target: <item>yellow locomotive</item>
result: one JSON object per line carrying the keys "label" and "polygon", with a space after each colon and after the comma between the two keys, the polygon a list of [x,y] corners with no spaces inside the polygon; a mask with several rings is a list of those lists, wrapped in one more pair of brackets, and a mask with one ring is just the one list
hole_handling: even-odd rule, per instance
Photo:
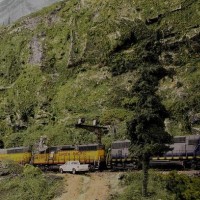
{"label": "yellow locomotive", "polygon": [[71,145],[59,146],[51,147],[42,152],[38,152],[33,154],[32,157],[32,161],[31,161],[33,165],[43,168],[52,169],[58,169],[60,165],[65,163],[68,161],[72,161],[77,160],[81,163],[88,164],[90,164],[91,168],[96,168],[98,169],[105,168],[105,150],[104,145],[98,144],[88,144],[86,145],[74,145],[76,146]]}
{"label": "yellow locomotive", "polygon": [[101,169],[105,168],[106,163],[105,162],[105,150],[104,145],[98,144],[89,144],[85,145],[72,145],[58,146],[50,147],[45,150],[41,152],[37,151],[33,152],[32,153],[28,147],[20,147],[5,149],[0,149],[0,161],[3,160],[12,160],[18,163],[23,165],[27,164],[31,164],[35,166],[37,166],[43,169],[59,169],[60,165],[65,163],[68,161],[72,161],[77,160],[81,163],[89,164],[90,165],[92,169]]}
{"label": "yellow locomotive", "polygon": [[16,147],[16,148],[0,149],[0,160],[11,160],[24,165],[25,164],[26,164],[30,163],[32,155],[30,149],[27,147]]}

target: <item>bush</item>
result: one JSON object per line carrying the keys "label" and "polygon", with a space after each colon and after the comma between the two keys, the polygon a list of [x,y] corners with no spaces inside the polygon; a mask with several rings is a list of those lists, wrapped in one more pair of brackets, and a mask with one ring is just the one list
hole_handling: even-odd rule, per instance
{"label": "bush", "polygon": [[124,191],[122,194],[111,197],[111,200],[128,200],[126,199],[133,200],[141,200],[145,199],[152,200],[158,199],[167,200],[172,200],[174,199],[174,195],[173,194],[170,196],[165,187],[165,182],[162,180],[160,175],[154,171],[150,170],[149,176],[149,180],[148,197],[144,198],[142,195],[142,173],[140,172],[127,173],[121,182],[123,188],[124,187],[125,187]]}
{"label": "bush", "polygon": [[59,191],[60,187],[58,184],[58,178],[55,176],[47,176],[43,174],[41,170],[30,165],[26,165],[23,170],[23,173],[19,176],[11,177],[7,177],[0,182],[0,187],[1,199],[8,200],[14,200],[18,199],[23,200],[48,200],[52,199],[56,196]]}
{"label": "bush", "polygon": [[36,177],[42,175],[42,172],[39,168],[35,167],[31,166],[33,165],[25,165],[23,172],[23,175],[26,177]]}
{"label": "bush", "polygon": [[174,171],[175,172],[171,172],[163,178],[166,184],[166,188],[170,193],[175,194],[176,198],[174,199],[179,200],[195,200],[200,199],[200,187],[199,189],[200,182],[200,178],[196,177],[189,177],[188,175],[180,174]]}
{"label": "bush", "polygon": [[156,171],[150,170],[149,176],[148,197],[143,198],[142,193],[142,174],[141,172],[137,172],[129,173],[125,174],[121,180],[121,185],[124,189],[122,194],[115,194],[110,197],[110,200],[128,200],[126,199],[133,200],[199,200],[200,198],[200,187],[199,189],[200,182],[200,178],[198,177],[194,177],[183,174],[179,174],[175,171],[165,174],[157,173]]}
{"label": "bush", "polygon": [[0,162],[0,174],[2,175],[9,174],[14,175],[18,175],[22,174],[23,170],[23,167],[17,163],[11,160],[4,160]]}

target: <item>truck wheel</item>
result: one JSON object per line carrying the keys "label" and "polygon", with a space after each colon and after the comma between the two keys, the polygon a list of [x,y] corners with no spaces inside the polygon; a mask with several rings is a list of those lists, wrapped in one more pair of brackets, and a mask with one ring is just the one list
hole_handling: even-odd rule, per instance
{"label": "truck wheel", "polygon": [[63,174],[63,169],[62,168],[58,171],[61,171],[59,172]]}
{"label": "truck wheel", "polygon": [[77,171],[73,168],[72,170],[72,174],[75,174],[76,172]]}
{"label": "truck wheel", "polygon": [[95,170],[95,169],[94,165],[90,165],[89,167],[89,171],[94,172]]}

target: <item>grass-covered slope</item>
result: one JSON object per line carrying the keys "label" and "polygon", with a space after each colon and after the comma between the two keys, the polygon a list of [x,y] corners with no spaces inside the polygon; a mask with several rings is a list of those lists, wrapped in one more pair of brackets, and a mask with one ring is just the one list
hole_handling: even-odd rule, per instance
{"label": "grass-covered slope", "polygon": [[[187,134],[191,126],[197,128],[200,122],[199,83],[200,63],[199,65],[200,15],[200,4],[198,0],[185,1],[179,0],[167,1],[163,0],[158,3],[154,1],[131,1],[127,0],[119,1],[112,0],[96,1],[84,0],[80,1],[72,0],[58,3],[22,19],[13,25],[0,28],[0,111],[0,136],[6,146],[28,145],[35,142],[41,135],[48,135],[49,143],[54,145],[59,144],[91,142],[95,141],[95,137],[87,132],[75,129],[74,125],[79,117],[85,117],[88,123],[98,116],[102,124],[110,125],[111,136],[115,125],[118,137],[124,137],[126,130],[126,121],[130,119],[133,113],[128,110],[128,106],[134,101],[134,97],[130,96],[130,90],[138,76],[138,70],[140,66],[153,64],[152,51],[158,57],[162,65],[173,72],[171,76],[161,82],[159,92],[164,104],[170,112],[170,118],[166,122],[168,130],[173,134]],[[110,142],[108,135],[103,141]]]}
{"label": "grass-covered slope", "polygon": [[4,177],[1,177],[0,184],[1,199],[10,200],[14,200],[18,199],[25,200],[30,199],[45,200],[49,200],[54,198],[62,193],[63,187],[62,188],[63,182],[62,177],[57,176],[50,174],[45,174],[38,168],[29,165],[23,166],[22,166],[10,161],[3,161],[5,162],[0,162],[0,173],[4,172]]}

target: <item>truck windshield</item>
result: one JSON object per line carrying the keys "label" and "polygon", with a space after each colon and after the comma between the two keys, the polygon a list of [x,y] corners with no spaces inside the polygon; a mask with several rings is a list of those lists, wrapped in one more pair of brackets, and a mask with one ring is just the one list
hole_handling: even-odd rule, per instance
{"label": "truck windshield", "polygon": [[71,162],[71,164],[80,164],[77,162]]}

